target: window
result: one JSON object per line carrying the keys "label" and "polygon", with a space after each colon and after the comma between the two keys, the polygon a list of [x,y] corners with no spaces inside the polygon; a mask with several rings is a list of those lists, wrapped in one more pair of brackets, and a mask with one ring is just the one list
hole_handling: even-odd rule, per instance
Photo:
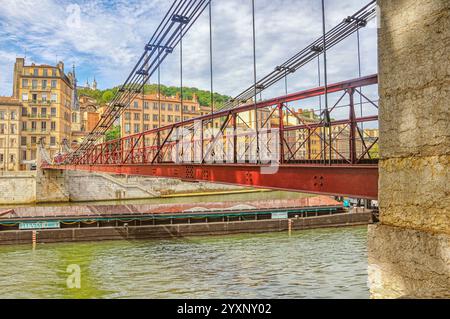
{"label": "window", "polygon": [[148,114],[144,114],[144,119],[145,121],[149,121],[150,119],[150,115]]}
{"label": "window", "polygon": [[125,120],[129,120],[127,121],[131,120],[131,117],[130,112],[126,112],[125,115]]}
{"label": "window", "polygon": [[45,102],[47,101],[47,95],[48,94],[44,93],[42,95],[42,101]]}
{"label": "window", "polygon": [[180,111],[180,105],[178,104],[175,105],[175,110],[178,111]]}
{"label": "window", "polygon": [[55,102],[56,104],[57,100],[57,94],[52,94],[51,97],[51,102]]}
{"label": "window", "polygon": [[153,121],[158,121],[159,119],[158,115],[154,114],[153,117]]}
{"label": "window", "polygon": [[188,106],[184,105],[183,108],[184,111],[188,111]]}
{"label": "window", "polygon": [[135,109],[139,108],[139,102],[138,101],[134,101],[134,108],[137,108]]}
{"label": "window", "polygon": [[56,108],[51,108],[51,115],[52,117],[56,117],[57,115]]}
{"label": "window", "polygon": [[168,111],[173,111],[173,105],[172,104],[168,104]]}
{"label": "window", "polygon": [[27,122],[22,122],[22,131],[27,131]]}
{"label": "window", "polygon": [[130,134],[131,132],[130,125],[131,124],[127,123],[125,125],[125,132],[126,134]]}
{"label": "window", "polygon": [[158,103],[153,103],[153,110],[159,110]]}
{"label": "window", "polygon": [[28,79],[22,79],[22,88],[28,88]]}
{"label": "window", "polygon": [[46,89],[47,87],[47,80],[42,80],[42,89]]}
{"label": "window", "polygon": [[51,83],[51,87],[53,88],[57,88],[57,81],[56,80],[52,80]]}
{"label": "window", "polygon": [[32,131],[36,131],[36,128],[37,126],[35,121],[33,121],[32,123],[31,121],[32,127]]}
{"label": "window", "polygon": [[28,93],[23,93],[22,96],[22,101],[28,101]]}
{"label": "window", "polygon": [[5,120],[5,111],[0,111],[0,120]]}
{"label": "window", "polygon": [[56,122],[52,121],[51,124],[51,131],[56,131]]}
{"label": "window", "polygon": [[17,118],[17,113],[14,111],[12,111],[10,115],[11,119],[12,120],[16,120]]}
{"label": "window", "polygon": [[77,113],[73,112],[72,115],[72,122],[75,123],[77,122]]}
{"label": "window", "polygon": [[173,122],[173,116],[172,115],[168,115],[168,122],[171,123]]}
{"label": "window", "polygon": [[166,109],[166,105],[167,104],[163,103],[161,105],[161,110],[165,110]]}
{"label": "window", "polygon": [[47,108],[42,108],[41,110],[41,114],[43,118],[46,118],[47,116]]}
{"label": "window", "polygon": [[139,133],[140,131],[140,125],[138,124],[134,124],[134,133]]}
{"label": "window", "polygon": [[150,125],[146,124],[144,126],[144,131],[148,131],[149,130],[149,126]]}
{"label": "window", "polygon": [[135,121],[139,121],[140,119],[140,114],[138,113],[134,113],[134,119]]}
{"label": "window", "polygon": [[6,129],[6,125],[4,124],[0,124],[0,134],[5,134]]}
{"label": "window", "polygon": [[38,69],[34,69],[33,71],[33,75],[36,76],[40,75],[39,74],[39,70]]}
{"label": "window", "polygon": [[11,124],[10,127],[10,133],[12,134],[16,134],[17,130],[17,125],[15,124]]}
{"label": "window", "polygon": [[25,161],[27,160],[27,152],[28,151],[24,150],[22,152],[22,160]]}
{"label": "window", "polygon": [[36,80],[32,80],[32,89],[35,90],[37,89],[38,85],[38,81]]}
{"label": "window", "polygon": [[176,116],[175,118],[175,122],[180,122],[180,116]]}
{"label": "window", "polygon": [[37,117],[37,109],[38,108],[34,107],[32,109],[32,117]]}
{"label": "window", "polygon": [[196,110],[195,106],[192,106],[191,109],[192,112],[195,112]]}
{"label": "window", "polygon": [[36,103],[38,98],[38,95],[36,94],[32,94],[32,102]]}
{"label": "window", "polygon": [[28,117],[28,111],[26,107],[22,107],[22,116],[26,117],[27,115]]}
{"label": "window", "polygon": [[144,109],[149,109],[149,103],[148,102],[144,102]]}
{"label": "window", "polygon": [[22,136],[21,139],[21,146],[26,146],[27,144],[27,137],[26,136]]}
{"label": "window", "polygon": [[57,76],[56,71],[55,69],[52,69],[52,76],[55,77]]}
{"label": "window", "polygon": [[50,144],[51,146],[55,146],[56,144],[56,137],[52,137],[54,136],[50,137]]}
{"label": "window", "polygon": [[43,76],[46,77],[48,76],[48,71],[49,70],[45,69],[43,71]]}
{"label": "window", "polygon": [[153,125],[153,129],[157,129],[158,127],[158,125]]}
{"label": "window", "polygon": [[44,133],[47,129],[47,123],[45,122],[41,122],[41,131],[44,131]]}

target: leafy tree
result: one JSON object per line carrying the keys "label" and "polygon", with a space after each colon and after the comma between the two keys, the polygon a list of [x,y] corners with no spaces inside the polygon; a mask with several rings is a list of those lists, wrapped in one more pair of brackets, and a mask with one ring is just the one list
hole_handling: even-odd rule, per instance
{"label": "leafy tree", "polygon": [[121,126],[119,125],[114,125],[107,131],[105,137],[106,141],[110,141],[112,140],[119,139],[121,134]]}

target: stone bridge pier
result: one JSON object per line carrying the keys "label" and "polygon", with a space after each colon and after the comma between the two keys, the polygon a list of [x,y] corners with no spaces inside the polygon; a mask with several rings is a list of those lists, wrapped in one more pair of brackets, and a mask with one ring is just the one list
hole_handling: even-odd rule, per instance
{"label": "stone bridge pier", "polygon": [[380,148],[381,153],[379,188],[380,223],[369,227],[368,247],[369,251],[369,281],[372,298],[407,298],[450,297],[450,178],[449,169],[450,131],[449,127],[450,93],[450,0],[379,0],[380,15],[379,36]]}

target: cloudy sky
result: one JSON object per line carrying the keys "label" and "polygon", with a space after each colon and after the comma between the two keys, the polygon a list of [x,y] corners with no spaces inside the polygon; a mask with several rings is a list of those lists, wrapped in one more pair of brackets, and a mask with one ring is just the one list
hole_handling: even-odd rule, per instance
{"label": "cloudy sky", "polygon": [[[101,89],[118,85],[124,81],[141,54],[146,43],[170,6],[171,0],[22,0],[0,0],[0,95],[10,95],[12,91],[12,75],[15,58],[26,56],[27,63],[54,64],[58,60],[63,60],[68,68],[76,63],[78,82],[83,84],[95,76]],[[257,68],[259,76],[265,74],[316,39],[321,36],[321,0],[256,0],[257,48]],[[253,83],[251,0],[213,0],[213,19],[215,91],[233,96]],[[185,85],[206,89],[210,88],[209,75],[209,31],[208,16],[206,11],[184,40]],[[329,51],[329,81],[334,82],[357,77],[357,36],[353,36]],[[361,32],[362,60],[362,75],[377,73],[376,42],[376,26],[374,21]],[[369,0],[326,0],[327,27],[331,28],[369,2]],[[289,92],[317,85],[317,63],[312,63],[289,77]],[[172,85],[179,85],[178,55],[176,51],[162,66],[162,83]],[[280,95],[284,93],[284,82],[264,93],[264,97]]]}

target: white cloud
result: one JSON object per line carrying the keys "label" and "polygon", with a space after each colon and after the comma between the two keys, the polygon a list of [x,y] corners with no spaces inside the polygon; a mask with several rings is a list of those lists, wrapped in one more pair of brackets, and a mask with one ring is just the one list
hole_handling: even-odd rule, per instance
{"label": "white cloud", "polygon": [[[0,0],[0,61],[1,65],[0,92],[10,92],[12,74],[4,75],[12,70],[12,64],[16,55],[23,55],[26,49],[28,58],[38,63],[55,63],[56,55],[68,65],[77,63],[80,82],[84,82],[86,77],[96,76],[102,88],[119,85],[126,77],[143,51],[143,47],[164,15],[171,2],[166,0],[137,0],[129,1],[81,0],[70,2],[66,0]],[[259,75],[263,75],[307,45],[321,35],[320,1],[296,0],[257,0],[256,14],[257,32],[257,67]],[[214,35],[214,61],[215,91],[234,96],[253,82],[251,12],[251,0],[228,0],[224,1],[213,1]],[[209,88],[209,29],[206,11],[184,40],[184,85]],[[355,52],[356,44],[353,37],[343,45],[330,50],[330,81],[356,77]],[[328,1],[327,6],[328,28],[334,25],[364,5],[368,0]],[[368,29],[363,31],[363,60],[365,73],[376,73],[376,30]],[[289,78],[290,91],[317,85],[317,70],[314,63]],[[178,50],[164,62],[162,79],[166,84],[179,85],[179,71]],[[73,12],[66,9],[73,4],[80,5],[80,25],[67,24]],[[285,88],[281,82],[263,96],[283,94]]]}

